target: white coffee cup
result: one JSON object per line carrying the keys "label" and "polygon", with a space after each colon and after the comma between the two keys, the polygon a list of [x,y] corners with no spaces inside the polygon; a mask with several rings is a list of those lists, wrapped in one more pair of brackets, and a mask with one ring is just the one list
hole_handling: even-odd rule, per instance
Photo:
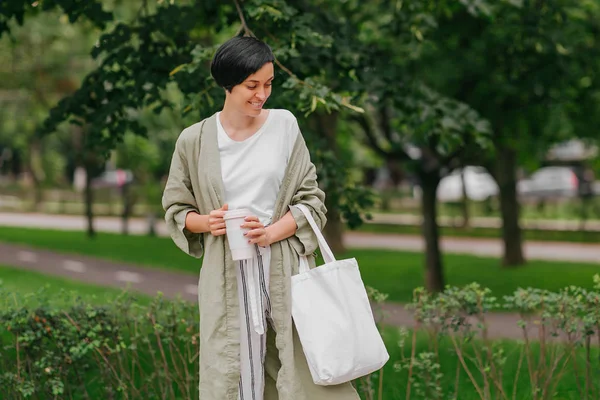
{"label": "white coffee cup", "polygon": [[245,221],[245,217],[252,215],[250,210],[244,208],[242,209],[231,210],[225,212],[224,219],[226,226],[226,233],[230,248],[233,260],[235,261],[253,258],[256,254],[255,245],[248,243],[248,238],[243,235],[251,229],[247,228],[241,228],[241,226]]}

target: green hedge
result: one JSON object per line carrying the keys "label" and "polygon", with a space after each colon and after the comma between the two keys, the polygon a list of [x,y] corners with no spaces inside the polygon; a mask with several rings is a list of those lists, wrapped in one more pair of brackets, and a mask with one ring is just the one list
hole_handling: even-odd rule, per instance
{"label": "green hedge", "polygon": [[[198,329],[197,306],[183,301],[168,301],[159,295],[147,306],[138,305],[133,295],[125,293],[106,305],[92,305],[79,298],[73,298],[70,307],[54,307],[55,298],[50,299],[41,291],[36,294],[36,306],[32,309],[13,305],[16,296],[4,293],[4,305],[0,313],[0,386],[3,390],[3,399],[161,399],[198,399]],[[60,303],[66,304],[62,298]]]}
{"label": "green hedge", "polygon": [[[354,382],[364,400],[423,399],[432,400],[461,399],[597,399],[600,392],[600,358],[596,344],[600,344],[600,278],[596,277],[594,290],[571,287],[555,292],[532,289],[520,289],[510,296],[497,300],[489,290],[473,284],[460,288],[448,287],[444,293],[433,295],[420,288],[416,289],[411,305],[416,329],[381,327],[392,359],[384,369]],[[196,305],[178,300],[166,300],[160,294],[148,305],[139,305],[133,295],[124,293],[103,305],[92,304],[77,297],[59,300],[42,290],[29,296],[36,296],[35,305],[22,306],[21,296],[3,291],[0,285],[0,386],[3,399],[198,399],[198,318]],[[523,334],[520,340],[496,340],[488,330],[489,311],[499,309],[518,310],[522,320],[517,324]],[[382,317],[379,304],[386,300],[385,295],[369,288],[377,321]]]}

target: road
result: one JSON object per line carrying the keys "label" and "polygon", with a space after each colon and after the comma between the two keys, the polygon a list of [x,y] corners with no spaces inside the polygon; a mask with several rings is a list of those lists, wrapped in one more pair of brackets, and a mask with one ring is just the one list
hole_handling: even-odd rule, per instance
{"label": "road", "polygon": [[[524,251],[527,258],[532,259],[552,261],[567,261],[596,263],[600,264],[600,244],[588,244],[557,242],[529,241],[524,244]],[[421,252],[424,248],[423,239],[417,235],[380,234],[357,232],[347,232],[344,237],[345,244],[351,248],[371,248],[388,249]],[[6,226],[74,230],[84,230],[86,226],[85,218],[81,216],[69,216],[29,213],[0,213],[0,226]],[[502,242],[498,239],[445,237],[441,239],[441,248],[445,253],[466,254],[481,256],[499,257],[503,254]],[[114,217],[96,217],[95,222],[95,227],[98,231],[111,232],[121,232],[121,220]],[[147,230],[147,221],[143,219],[132,219],[129,224],[129,230],[131,234],[145,234]],[[162,236],[167,235],[165,225],[162,220],[157,223],[157,233]]]}

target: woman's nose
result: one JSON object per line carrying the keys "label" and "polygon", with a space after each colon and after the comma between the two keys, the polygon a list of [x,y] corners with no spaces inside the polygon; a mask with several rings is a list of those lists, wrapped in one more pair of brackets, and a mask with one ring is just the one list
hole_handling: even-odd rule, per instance
{"label": "woman's nose", "polygon": [[259,89],[256,93],[255,95],[258,99],[263,100],[265,99],[265,93],[264,89]]}

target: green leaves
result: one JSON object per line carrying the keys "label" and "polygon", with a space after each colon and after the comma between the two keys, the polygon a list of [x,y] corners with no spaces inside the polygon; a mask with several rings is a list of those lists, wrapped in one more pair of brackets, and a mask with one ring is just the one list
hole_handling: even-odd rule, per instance
{"label": "green leaves", "polygon": [[[172,20],[157,18],[153,15],[141,18],[138,22],[130,25],[118,23],[111,32],[103,34],[91,55],[102,61],[100,67],[88,75],[79,89],[70,97],[60,102],[45,122],[43,133],[53,132],[61,122],[68,120],[75,120],[86,126],[86,143],[88,147],[106,153],[121,142],[126,132],[132,132],[142,136],[146,134],[146,128],[136,120],[134,110],[145,107],[153,107],[159,110],[170,103],[163,98],[162,92],[170,81],[174,79],[172,72],[174,68],[190,61],[191,44],[184,39],[190,32],[178,30]],[[186,21],[198,13],[190,7],[167,6],[156,11],[167,17],[180,21]]]}
{"label": "green leaves", "polygon": [[83,18],[87,19],[98,28],[104,29],[107,23],[113,19],[112,13],[104,11],[102,2],[93,0],[85,1],[61,0],[46,0],[42,1],[20,0],[3,0],[0,4],[0,39],[5,32],[10,34],[13,21],[19,25],[23,24],[26,15],[36,14],[42,11],[46,12],[51,10],[60,9],[67,15],[70,22],[74,23]]}
{"label": "green leaves", "polygon": [[[487,21],[458,14],[442,22],[439,36],[435,40],[439,46],[431,54],[431,60],[447,60],[438,65],[448,64],[448,69],[434,68],[435,79],[443,84],[434,86],[446,94],[467,103],[495,125],[512,125],[516,123],[515,118],[526,119],[531,127],[538,127],[518,133],[521,141],[532,141],[548,120],[535,108],[563,106],[576,100],[583,86],[594,85],[587,71],[599,62],[600,45],[591,22],[600,18],[597,2],[580,2],[569,0],[552,0],[539,7],[535,2],[509,1],[499,2],[492,7],[492,18]],[[547,140],[554,142],[561,139],[547,136]],[[504,135],[500,130],[495,135]]]}
{"label": "green leaves", "polygon": [[[127,293],[111,299],[102,306],[94,306],[63,292],[58,299],[48,300],[43,292],[32,294],[40,305],[33,309],[20,304],[20,298],[12,296],[17,303],[7,307],[4,303],[0,313],[0,335],[3,339],[0,355],[0,385],[3,389],[3,396],[9,399],[34,396],[41,398],[72,398],[86,392],[89,398],[109,398],[115,389],[129,398],[157,399],[167,397],[187,399],[199,398],[192,388],[197,387],[198,325],[197,306],[180,300],[166,301],[159,295],[149,306],[139,307],[134,297]],[[69,307],[57,307],[53,302],[59,300]],[[169,358],[154,358],[159,352]],[[0,289],[0,300],[7,294]]]}
{"label": "green leaves", "polygon": [[260,21],[262,19],[272,20],[276,22],[282,21],[283,22],[288,22],[298,14],[297,10],[290,6],[285,1],[279,0],[271,0],[267,1],[263,0],[254,0],[243,3],[244,9],[252,20]]}
{"label": "green leaves", "polygon": [[435,150],[438,155],[446,157],[472,142],[484,148],[489,148],[491,130],[488,122],[480,117],[477,112],[465,104],[442,95],[424,85],[417,85],[414,92],[404,92],[404,96],[397,96],[396,101],[397,106],[401,113],[394,123],[403,127],[408,131],[413,143],[419,146],[426,146]]}

